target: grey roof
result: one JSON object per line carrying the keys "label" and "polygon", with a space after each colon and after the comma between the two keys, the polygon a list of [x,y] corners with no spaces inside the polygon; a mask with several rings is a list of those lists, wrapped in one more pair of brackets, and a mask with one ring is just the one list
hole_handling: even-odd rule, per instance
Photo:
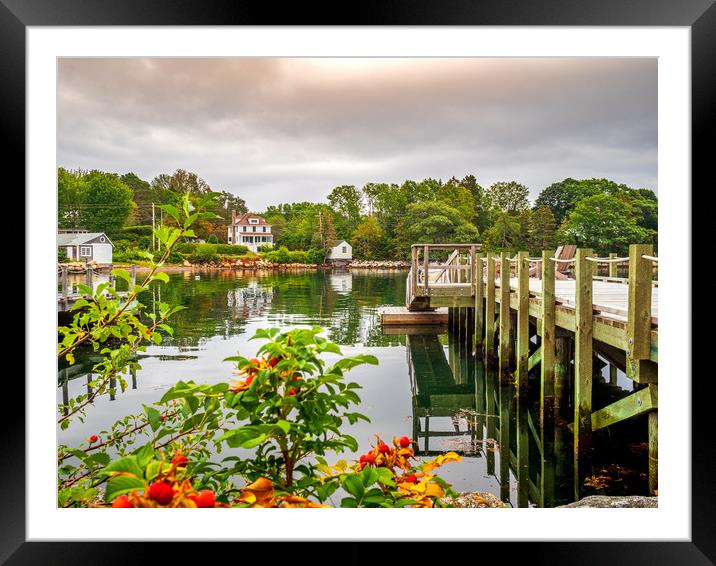
{"label": "grey roof", "polygon": [[111,242],[104,233],[86,233],[57,233],[57,246],[74,246],[83,244],[91,240],[103,235],[107,238],[107,242],[111,244]]}

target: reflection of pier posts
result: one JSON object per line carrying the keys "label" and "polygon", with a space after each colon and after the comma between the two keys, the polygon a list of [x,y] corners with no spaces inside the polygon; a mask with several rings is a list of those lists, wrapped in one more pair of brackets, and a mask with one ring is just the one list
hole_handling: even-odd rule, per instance
{"label": "reflection of pier posts", "polygon": [[499,326],[499,356],[500,379],[510,379],[508,370],[510,365],[509,353],[510,347],[510,299],[509,264],[508,257],[506,252],[502,252],[500,258],[500,303]]}
{"label": "reflection of pier posts", "polygon": [[65,368],[63,371],[62,387],[63,409],[63,414],[65,417],[68,413],[69,399],[68,387],[69,379],[69,368]]}
{"label": "reflection of pier posts", "polygon": [[487,363],[490,367],[494,367],[495,351],[495,297],[496,293],[495,284],[495,260],[493,255],[489,254],[487,258],[487,272],[485,310],[485,329],[484,333],[485,339],[485,355]]}
{"label": "reflection of pier posts", "polygon": [[[509,495],[510,483],[509,479],[510,473],[510,409],[511,393],[509,385],[500,374],[500,387],[499,402],[500,406],[499,415],[500,422],[499,439],[500,461],[500,499],[505,502],[510,502]],[[499,372],[502,373],[502,368]]]}
{"label": "reflection of pier posts", "polygon": [[475,389],[475,419],[474,423],[475,429],[475,441],[479,450],[482,451],[484,447],[483,438],[485,419],[488,411],[487,409],[485,385],[485,371],[484,362],[480,359],[475,359],[474,363]]}
{"label": "reflection of pier posts", "polygon": [[518,508],[529,507],[529,437],[528,410],[525,399],[517,397],[516,404],[516,450],[517,468],[516,472],[518,492]]}
{"label": "reflection of pier posts", "polygon": [[496,428],[499,410],[497,403],[497,386],[494,372],[490,371],[485,371],[486,383],[486,397],[485,401],[486,407],[485,414],[486,424],[487,432],[486,432],[488,440],[491,444],[486,451],[487,472],[490,476],[495,474],[495,467],[496,433]]}

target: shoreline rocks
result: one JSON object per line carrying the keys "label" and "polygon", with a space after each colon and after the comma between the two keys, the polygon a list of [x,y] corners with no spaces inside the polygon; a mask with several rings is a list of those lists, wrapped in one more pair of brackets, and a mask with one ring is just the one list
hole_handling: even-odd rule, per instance
{"label": "shoreline rocks", "polygon": [[510,507],[493,494],[488,492],[459,492],[456,497],[444,497],[442,501],[457,508],[503,508]]}
{"label": "shoreline rocks", "polygon": [[369,260],[365,260],[361,261],[354,261],[346,266],[350,269],[408,269],[411,265],[409,261],[399,260],[392,261],[388,260],[375,261]]}
{"label": "shoreline rocks", "polygon": [[560,508],[658,508],[658,497],[654,496],[616,496],[595,495],[585,497],[575,502],[558,507]]}

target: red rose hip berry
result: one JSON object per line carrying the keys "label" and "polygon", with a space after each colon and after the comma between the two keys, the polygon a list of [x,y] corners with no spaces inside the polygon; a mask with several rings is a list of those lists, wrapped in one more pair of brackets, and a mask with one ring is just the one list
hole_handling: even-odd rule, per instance
{"label": "red rose hip berry", "polygon": [[268,360],[268,365],[269,367],[273,367],[280,361],[279,358],[275,357],[273,357]]}
{"label": "red rose hip berry", "polygon": [[391,450],[390,446],[384,443],[382,443],[377,446],[378,451],[381,453],[385,454],[390,452]]}
{"label": "red rose hip berry", "polygon": [[193,498],[198,508],[214,508],[215,506],[216,500],[214,492],[210,490],[206,490],[201,492],[194,498]]}
{"label": "red rose hip berry", "polygon": [[114,500],[111,506],[113,508],[132,508],[133,506],[127,495],[121,495]]}
{"label": "red rose hip berry", "polygon": [[175,464],[178,466],[186,466],[188,459],[185,455],[184,455],[180,453],[174,456],[171,460],[171,464]]}
{"label": "red rose hip berry", "polygon": [[416,475],[414,474],[409,474],[409,475],[405,477],[405,481],[411,483],[418,483],[418,479]]}
{"label": "red rose hip berry", "polygon": [[165,481],[161,481],[150,484],[147,495],[151,499],[162,505],[166,505],[171,502],[174,496],[175,492],[171,485]]}
{"label": "red rose hip berry", "polygon": [[401,448],[405,448],[409,447],[411,443],[411,439],[410,439],[406,436],[404,436],[399,439],[399,444]]}
{"label": "red rose hip berry", "polygon": [[361,455],[359,461],[361,463],[367,463],[374,464],[375,462],[375,455],[371,453]]}
{"label": "red rose hip berry", "polygon": [[99,438],[98,437],[97,435],[92,435],[87,439],[90,443],[93,443],[97,442]]}

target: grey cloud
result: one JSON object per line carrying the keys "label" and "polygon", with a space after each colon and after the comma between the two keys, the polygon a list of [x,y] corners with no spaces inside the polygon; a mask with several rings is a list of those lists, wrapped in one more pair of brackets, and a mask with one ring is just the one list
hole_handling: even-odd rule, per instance
{"label": "grey cloud", "polygon": [[242,196],[256,211],[273,202],[323,199],[333,186],[378,181],[395,182],[426,177],[444,178],[474,173],[483,186],[499,180],[516,179],[530,187],[533,197],[548,184],[566,177],[606,177],[635,186],[657,189],[657,60],[653,59],[448,59],[331,60],[327,59],[60,59],[58,90],[58,166],[134,172],[147,179],[180,167],[198,172],[213,188],[230,190]]}

